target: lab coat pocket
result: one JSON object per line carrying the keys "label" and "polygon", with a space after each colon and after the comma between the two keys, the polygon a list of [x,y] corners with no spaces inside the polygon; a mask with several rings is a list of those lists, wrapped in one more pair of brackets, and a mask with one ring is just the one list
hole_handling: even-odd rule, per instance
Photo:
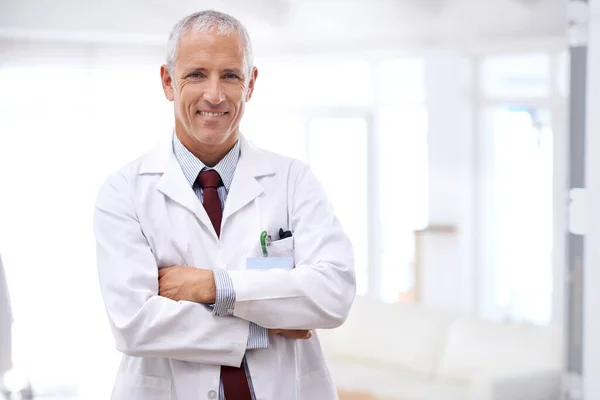
{"label": "lab coat pocket", "polygon": [[273,242],[267,247],[268,257],[260,256],[252,257],[247,259],[247,269],[259,270],[282,269],[293,269],[295,265],[294,258],[294,250],[293,237],[292,237]]}
{"label": "lab coat pocket", "polygon": [[119,373],[116,380],[111,400],[171,400],[171,390],[172,380],[168,378],[164,378],[127,373]]}
{"label": "lab coat pocket", "polygon": [[271,242],[270,246],[267,247],[267,249],[269,256],[278,257],[286,257],[293,256],[294,252],[294,245],[293,236],[291,237]]}

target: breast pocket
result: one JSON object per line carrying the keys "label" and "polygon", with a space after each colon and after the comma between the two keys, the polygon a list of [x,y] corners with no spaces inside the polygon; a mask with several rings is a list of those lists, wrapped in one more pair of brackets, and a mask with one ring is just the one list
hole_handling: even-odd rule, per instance
{"label": "breast pocket", "polygon": [[126,373],[121,373],[117,376],[111,400],[171,400],[171,390],[172,380],[168,378],[164,378]]}
{"label": "breast pocket", "polygon": [[288,238],[273,242],[267,247],[268,256],[266,257],[256,252],[254,257],[247,258],[247,269],[259,270],[282,269],[293,269],[295,266],[293,237]]}
{"label": "breast pocket", "polygon": [[288,257],[294,255],[294,240],[293,236],[291,237],[271,242],[271,245],[267,247],[268,252],[269,256],[278,257]]}

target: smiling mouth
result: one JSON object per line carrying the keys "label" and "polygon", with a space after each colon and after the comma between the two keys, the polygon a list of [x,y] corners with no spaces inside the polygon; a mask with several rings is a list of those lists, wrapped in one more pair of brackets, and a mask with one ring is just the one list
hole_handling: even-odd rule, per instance
{"label": "smiling mouth", "polygon": [[219,117],[228,114],[227,112],[222,112],[218,113],[212,112],[198,111],[197,114],[198,114],[205,117]]}

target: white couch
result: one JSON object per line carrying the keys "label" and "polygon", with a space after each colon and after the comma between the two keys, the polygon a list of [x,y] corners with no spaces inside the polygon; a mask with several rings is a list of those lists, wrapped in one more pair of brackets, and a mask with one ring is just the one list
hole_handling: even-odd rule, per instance
{"label": "white couch", "polygon": [[448,311],[426,309],[417,305],[389,304],[358,297],[346,323],[338,329],[319,331],[318,333],[336,384],[341,390],[366,392],[378,399],[393,400],[558,400],[560,395],[561,373],[561,343],[557,329],[541,327],[497,324]]}

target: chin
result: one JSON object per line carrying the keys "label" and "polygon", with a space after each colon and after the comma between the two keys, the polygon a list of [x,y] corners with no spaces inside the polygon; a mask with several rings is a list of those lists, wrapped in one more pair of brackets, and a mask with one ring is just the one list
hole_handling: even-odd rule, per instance
{"label": "chin", "polygon": [[206,145],[219,145],[224,143],[228,141],[233,135],[233,133],[229,132],[208,131],[204,130],[201,132],[193,132],[194,138],[199,142]]}

